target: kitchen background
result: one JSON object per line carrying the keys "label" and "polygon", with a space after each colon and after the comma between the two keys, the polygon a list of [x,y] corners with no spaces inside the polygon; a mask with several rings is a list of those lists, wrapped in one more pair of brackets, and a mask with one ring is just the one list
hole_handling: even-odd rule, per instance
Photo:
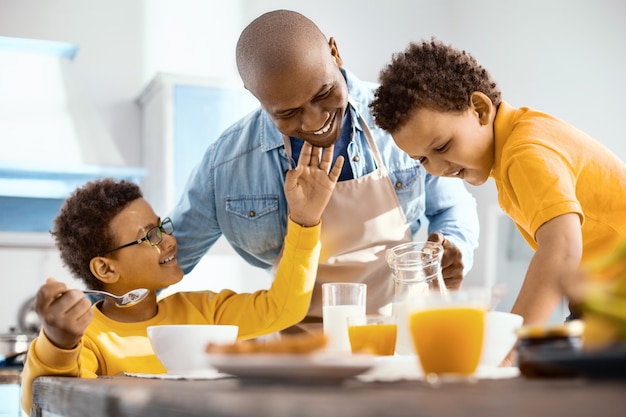
{"label": "kitchen background", "polygon": [[[235,43],[242,28],[260,13],[279,7],[300,11],[317,23],[327,36],[335,37],[346,66],[361,79],[375,81],[381,67],[410,41],[434,36],[469,51],[494,75],[504,93],[504,98],[515,106],[529,105],[553,113],[591,134],[624,159],[626,155],[623,120],[626,103],[626,4],[620,0],[528,0],[523,2],[500,0],[313,0],[307,1],[237,0],[0,0],[0,36],[61,41],[79,46],[66,71],[82,92],[84,117],[92,117],[101,146],[106,149],[92,165],[114,167],[122,174],[138,175],[162,216],[176,202],[181,178],[200,157],[193,146],[203,150],[222,128],[256,103],[240,86],[234,62]],[[18,325],[18,312],[48,275],[80,287],[62,267],[49,235],[0,229],[0,334]],[[510,308],[531,253],[497,205],[495,187],[491,181],[480,188],[468,186],[478,201],[482,226],[480,247],[476,255],[475,266],[467,278],[468,283],[508,283],[509,295],[498,307],[503,310]],[[220,242],[197,269],[177,287],[249,290],[268,286],[269,280],[265,272],[249,267],[234,254],[225,242]],[[0,167],[13,163],[39,165],[40,149],[46,148],[45,160],[65,164],[69,149],[62,138],[45,132],[38,137],[39,143],[22,150],[20,140],[0,130]],[[183,158],[172,161],[171,154],[179,151],[186,132],[176,115],[186,114],[189,105],[197,123],[204,117],[214,117],[220,107],[230,109],[184,148]],[[226,100],[219,94],[205,98],[207,91],[226,92]],[[203,100],[224,105],[207,109]],[[12,108],[12,103],[1,103],[0,109]],[[192,102],[200,96],[200,111]],[[96,135],[80,139],[89,142]],[[562,319],[560,310],[553,319]]]}

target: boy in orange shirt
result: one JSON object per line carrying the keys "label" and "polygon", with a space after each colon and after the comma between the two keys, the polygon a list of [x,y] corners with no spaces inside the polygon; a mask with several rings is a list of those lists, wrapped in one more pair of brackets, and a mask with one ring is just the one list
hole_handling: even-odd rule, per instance
{"label": "boy in orange shirt", "polygon": [[544,324],[564,296],[562,280],[576,275],[581,264],[611,252],[626,234],[626,164],[601,144],[583,132],[555,117],[528,107],[515,108],[501,99],[501,92],[489,73],[470,55],[434,39],[410,44],[404,52],[395,54],[391,63],[380,72],[380,85],[371,106],[377,124],[392,135],[396,144],[413,158],[420,161],[431,175],[459,178],[473,185],[480,185],[493,177],[497,187],[499,204],[535,252],[512,310],[524,317],[525,324]]}

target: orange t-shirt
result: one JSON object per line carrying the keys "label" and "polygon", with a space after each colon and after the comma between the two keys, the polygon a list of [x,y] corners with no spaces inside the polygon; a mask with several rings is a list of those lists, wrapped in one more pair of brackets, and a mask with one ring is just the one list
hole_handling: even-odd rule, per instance
{"label": "orange t-shirt", "polygon": [[611,252],[626,235],[626,164],[604,146],[588,135],[558,118],[526,107],[514,108],[502,101],[494,122],[495,148],[495,163],[491,174],[497,186],[499,204],[514,222],[525,239],[533,249],[537,250],[536,232],[541,225],[557,216],[568,213],[578,213],[582,224],[583,251],[582,263]]}

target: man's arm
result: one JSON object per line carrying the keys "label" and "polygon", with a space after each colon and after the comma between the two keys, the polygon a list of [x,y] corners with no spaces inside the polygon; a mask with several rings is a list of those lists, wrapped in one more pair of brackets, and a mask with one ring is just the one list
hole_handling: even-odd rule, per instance
{"label": "man's arm", "polygon": [[426,215],[429,222],[429,240],[437,240],[431,235],[436,232],[443,234],[444,258],[442,262],[443,268],[443,273],[447,286],[457,287],[463,278],[472,268],[475,250],[478,246],[479,236],[479,222],[475,199],[467,190],[463,182],[459,179],[435,177],[428,174],[425,182],[426,202]]}
{"label": "man's arm", "polygon": [[214,198],[215,194],[212,178],[213,172],[208,161],[210,156],[208,151],[200,163],[192,172],[180,199],[169,216],[174,224],[178,250],[177,255],[178,261],[185,274],[190,272],[213,245],[222,234],[217,221]]}

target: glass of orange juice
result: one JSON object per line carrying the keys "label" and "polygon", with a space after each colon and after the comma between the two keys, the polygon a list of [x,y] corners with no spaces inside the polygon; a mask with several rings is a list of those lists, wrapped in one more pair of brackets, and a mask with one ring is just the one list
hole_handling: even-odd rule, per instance
{"label": "glass of orange juice", "polygon": [[348,322],[348,332],[352,353],[368,353],[381,356],[393,355],[395,351],[397,334],[397,319],[395,316],[373,315],[368,315],[364,316],[351,316],[347,318]]}
{"label": "glass of orange juice", "polygon": [[434,383],[447,380],[462,380],[473,381],[480,360],[483,344],[486,312],[489,306],[490,292],[488,288],[466,288],[454,291],[449,291],[445,294],[433,293],[416,301],[412,306],[408,319],[414,347],[427,381]]}

